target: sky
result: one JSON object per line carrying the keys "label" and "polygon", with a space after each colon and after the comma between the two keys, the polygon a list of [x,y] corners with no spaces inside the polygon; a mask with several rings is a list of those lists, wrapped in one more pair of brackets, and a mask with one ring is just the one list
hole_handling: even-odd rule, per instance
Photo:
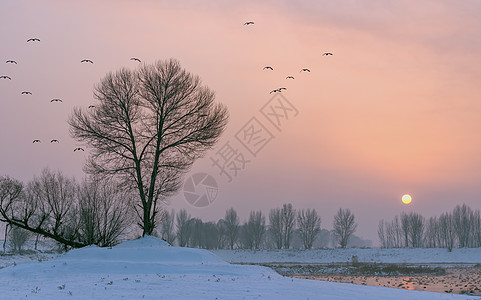
{"label": "sky", "polygon": [[[428,0],[423,2],[374,0],[304,1],[135,1],[20,1],[0,1],[0,74],[12,79],[0,79],[0,173],[26,182],[46,167],[80,179],[86,176],[81,169],[89,152],[72,151],[80,145],[69,136],[67,120],[74,107],[95,104],[93,89],[103,76],[124,67],[134,69],[140,64],[129,59],[136,57],[147,63],[176,57],[187,71],[200,76],[204,84],[216,92],[216,100],[228,106],[230,121],[219,143],[193,166],[186,179],[197,173],[211,176],[219,189],[210,206],[198,207],[187,202],[183,189],[169,200],[168,209],[187,209],[192,216],[208,220],[219,220],[230,207],[235,208],[243,222],[251,210],[268,210],[291,202],[295,209],[315,208],[321,217],[321,228],[331,229],[333,217],[339,208],[350,208],[358,224],[357,235],[377,242],[377,226],[380,219],[389,220],[403,212],[415,211],[427,217],[438,215],[464,203],[475,209],[480,209],[481,177],[481,103],[480,98],[481,4],[475,0],[455,1]],[[214,163],[228,149],[235,151],[238,171],[229,178]],[[247,131],[262,128],[261,133],[247,144]],[[413,202],[407,206],[400,201],[404,193],[412,194]],[[280,87],[287,87],[280,93],[269,93]],[[91,59],[94,64],[80,63],[82,59]],[[39,38],[40,42],[26,42],[30,38]],[[33,95],[22,95],[21,91],[30,91]],[[49,102],[58,97],[64,102]],[[252,20],[254,25],[242,25]]]}

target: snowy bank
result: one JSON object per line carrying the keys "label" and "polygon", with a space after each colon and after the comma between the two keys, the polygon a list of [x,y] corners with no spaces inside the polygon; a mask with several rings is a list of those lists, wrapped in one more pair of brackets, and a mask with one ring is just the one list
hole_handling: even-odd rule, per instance
{"label": "snowy bank", "polygon": [[365,249],[355,248],[342,249],[338,248],[336,249],[287,250],[213,250],[212,252],[228,262],[233,263],[340,263],[351,262],[353,256],[357,256],[359,262],[394,263],[410,263],[417,264],[440,263],[463,263],[472,264],[481,263],[481,248],[454,248],[451,253],[447,249],[435,248],[397,248],[389,249],[369,248]]}
{"label": "snowy bank", "polygon": [[106,248],[90,247],[74,250],[49,261],[27,263],[20,265],[10,266],[0,270],[1,299],[173,299],[337,299],[407,299],[476,299],[468,296],[402,290],[380,287],[374,287],[282,277],[267,267],[255,266],[231,265],[209,251],[198,249],[171,247],[157,238],[148,237],[123,243],[110,249]]}

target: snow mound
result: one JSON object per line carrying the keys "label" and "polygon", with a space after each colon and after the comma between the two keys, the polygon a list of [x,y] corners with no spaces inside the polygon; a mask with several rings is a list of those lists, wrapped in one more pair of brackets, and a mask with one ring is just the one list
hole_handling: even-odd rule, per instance
{"label": "snow mound", "polygon": [[161,239],[157,238],[153,236],[146,236],[133,240],[125,241],[125,242],[118,244],[120,245],[115,246],[115,248],[148,248],[157,247],[155,248],[171,247],[171,245],[165,241]]}
{"label": "snow mound", "polygon": [[158,265],[225,265],[229,264],[216,255],[206,250],[180,247],[172,247],[167,242],[152,236],[137,239],[124,242],[112,248],[101,248],[93,246],[73,250],[58,258],[61,260],[75,262],[75,261],[84,262],[88,261],[95,262],[115,262],[127,264],[147,264],[151,266]]}

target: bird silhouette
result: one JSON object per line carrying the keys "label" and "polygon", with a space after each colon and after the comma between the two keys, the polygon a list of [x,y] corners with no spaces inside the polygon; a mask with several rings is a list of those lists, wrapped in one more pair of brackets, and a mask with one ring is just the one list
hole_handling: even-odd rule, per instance
{"label": "bird silhouette", "polygon": [[84,151],[84,149],[79,147],[77,148],[76,148],[73,150],[74,152],[79,151]]}
{"label": "bird silhouette", "polygon": [[327,52],[326,52],[322,54],[324,55],[322,56],[327,56],[331,55],[332,57],[333,53]]}
{"label": "bird silhouette", "polygon": [[280,92],[281,92],[283,91],[279,89],[275,89],[271,91],[270,94]]}
{"label": "bird silhouette", "polygon": [[85,59],[81,60],[81,63],[85,63],[83,62],[88,63],[94,64],[93,63],[93,61],[89,59]]}
{"label": "bird silhouette", "polygon": [[89,105],[88,108],[95,108],[95,106],[93,105]]}
{"label": "bird silhouette", "polygon": [[141,62],[142,61],[138,58],[133,57],[129,59],[133,61]]}
{"label": "bird silhouette", "polygon": [[60,142],[56,139],[53,139],[49,142],[51,143],[55,143],[53,142],[58,143]]}
{"label": "bird silhouette", "polygon": [[32,93],[28,91],[24,91],[22,92],[21,93],[21,94],[30,95],[32,95]]}
{"label": "bird silhouette", "polygon": [[273,68],[269,66],[267,66],[263,68],[263,70],[266,69],[273,70]]}
{"label": "bird silhouette", "polygon": [[296,79],[292,76],[287,76],[286,79]]}
{"label": "bird silhouette", "polygon": [[252,21],[247,21],[249,22],[245,22],[244,25],[252,25],[255,23]]}
{"label": "bird silhouette", "polygon": [[37,139],[33,140],[33,143],[40,143],[41,141]]}
{"label": "bird silhouette", "polygon": [[51,102],[64,102],[60,99],[56,98],[51,100],[49,101]]}
{"label": "bird silhouette", "polygon": [[26,41],[28,42],[40,42],[40,39],[36,38],[31,38]]}
{"label": "bird silhouette", "polygon": [[13,60],[7,60],[6,63],[10,63],[17,64],[17,62]]}
{"label": "bird silhouette", "polygon": [[11,80],[11,77],[10,77],[6,75],[1,75],[3,76],[0,76],[1,79],[7,79]]}
{"label": "bird silhouette", "polygon": [[300,72],[306,71],[304,72],[310,72],[310,70],[306,68],[303,68]]}

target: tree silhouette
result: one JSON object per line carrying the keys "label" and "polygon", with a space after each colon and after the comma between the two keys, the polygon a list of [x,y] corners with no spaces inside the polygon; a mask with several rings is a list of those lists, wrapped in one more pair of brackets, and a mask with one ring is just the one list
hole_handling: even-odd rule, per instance
{"label": "tree silhouette", "polygon": [[201,84],[200,78],[191,74],[182,68],[177,60],[172,59],[164,61],[159,61],[151,65],[143,65],[135,71],[123,69],[105,76],[95,88],[94,96],[99,102],[94,111],[76,107],[69,119],[71,136],[91,149],[85,168],[86,173],[122,178],[125,188],[135,189],[139,197],[135,206],[138,218],[138,225],[143,229],[143,235],[151,235],[158,221],[156,217],[161,209],[159,203],[179,189],[183,176],[196,159],[200,157],[217,142],[227,123],[228,117],[227,108],[223,105],[214,103],[215,93]]}
{"label": "tree silhouette", "polygon": [[338,237],[339,244],[341,248],[346,248],[347,243],[349,238],[355,231],[357,227],[354,216],[349,209],[344,209],[340,208],[334,218],[333,226],[336,234]]}

